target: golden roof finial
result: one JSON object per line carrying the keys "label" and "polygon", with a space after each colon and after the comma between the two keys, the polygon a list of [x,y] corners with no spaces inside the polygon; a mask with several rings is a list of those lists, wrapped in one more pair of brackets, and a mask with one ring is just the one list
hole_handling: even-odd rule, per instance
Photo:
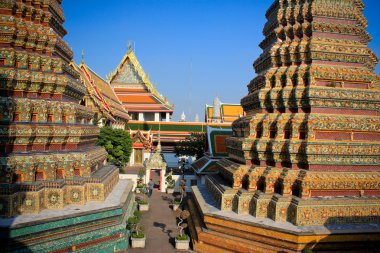
{"label": "golden roof finial", "polygon": [[132,51],[133,50],[132,47],[132,42],[133,41],[129,40],[128,45],[128,51]]}

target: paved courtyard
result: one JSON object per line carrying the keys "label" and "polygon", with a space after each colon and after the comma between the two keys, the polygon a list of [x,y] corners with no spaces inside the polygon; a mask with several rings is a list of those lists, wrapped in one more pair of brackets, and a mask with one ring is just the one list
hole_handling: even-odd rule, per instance
{"label": "paved courtyard", "polygon": [[[141,224],[145,227],[146,241],[146,245],[144,249],[129,249],[128,252],[133,253],[150,252],[148,253],[186,252],[194,252],[192,251],[180,251],[175,249],[175,237],[179,232],[176,225],[176,219],[175,214],[171,207],[170,203],[173,198],[172,194],[168,194],[159,192],[157,188],[154,188],[153,194],[149,200],[149,211],[143,212]],[[153,173],[153,179],[157,186],[159,180],[155,173]]]}

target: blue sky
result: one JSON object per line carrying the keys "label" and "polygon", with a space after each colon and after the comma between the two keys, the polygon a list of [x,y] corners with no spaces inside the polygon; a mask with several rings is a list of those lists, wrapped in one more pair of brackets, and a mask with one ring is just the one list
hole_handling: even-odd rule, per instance
{"label": "blue sky", "polygon": [[[262,31],[265,20],[265,12],[273,1],[269,0],[106,0],[64,0],[62,5],[66,19],[64,26],[69,32],[65,38],[73,49],[76,63],[80,62],[82,49],[84,49],[86,63],[100,75],[104,77],[116,68],[127,50],[128,42],[132,41],[137,56],[146,73],[150,74],[150,80],[156,85],[159,92],[175,105],[174,120],[178,120],[183,110],[189,121],[193,121],[196,112],[202,120],[204,116],[204,107],[206,103],[211,104],[217,94],[223,103],[240,103],[240,99],[247,94],[247,84],[255,75],[252,65],[253,61],[260,55],[261,49],[257,46],[263,40]],[[380,19],[378,12],[380,5],[379,0],[363,0],[366,6],[365,14],[369,22],[368,31],[374,39],[369,46],[380,57]],[[380,73],[379,65],[375,73]]]}

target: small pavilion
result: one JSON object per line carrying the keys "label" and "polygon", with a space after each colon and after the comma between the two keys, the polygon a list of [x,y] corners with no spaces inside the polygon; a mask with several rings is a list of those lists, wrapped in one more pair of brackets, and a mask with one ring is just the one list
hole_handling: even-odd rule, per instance
{"label": "small pavilion", "polygon": [[155,152],[149,159],[145,165],[146,172],[145,181],[146,185],[152,177],[152,170],[160,170],[160,176],[159,189],[161,192],[165,192],[166,190],[165,175],[166,171],[166,167],[167,165],[163,158],[161,154],[161,147],[160,138]]}

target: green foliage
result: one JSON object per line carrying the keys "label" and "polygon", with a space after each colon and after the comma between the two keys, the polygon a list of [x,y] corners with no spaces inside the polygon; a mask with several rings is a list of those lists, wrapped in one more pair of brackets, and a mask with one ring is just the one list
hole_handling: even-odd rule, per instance
{"label": "green foliage", "polygon": [[170,173],[166,176],[166,180],[165,180],[167,184],[167,188],[172,189],[175,187],[175,180],[173,178],[171,173]]}
{"label": "green foliage", "polygon": [[176,143],[175,148],[174,150],[177,156],[195,156],[197,160],[198,159],[203,156],[206,149],[207,141],[207,137],[205,133],[191,133],[191,135],[184,140],[180,141],[181,142]]}
{"label": "green foliage", "polygon": [[189,238],[190,237],[186,234],[178,234],[176,237],[177,240],[188,240]]}
{"label": "green foliage", "polygon": [[144,199],[140,199],[138,202],[140,205],[144,205],[148,204],[148,201]]}
{"label": "green foliage", "polygon": [[144,232],[143,234],[144,228],[144,227],[139,224],[141,219],[141,212],[137,210],[135,210],[133,216],[129,218],[128,219],[128,229],[130,229],[132,233],[132,237],[135,238],[143,238],[144,236]]}
{"label": "green foliage", "polygon": [[139,221],[142,215],[141,211],[137,210],[135,210],[133,214],[135,218],[136,216],[138,219]]}
{"label": "green foliage", "polygon": [[113,129],[109,126],[101,128],[99,137],[98,138],[97,145],[103,146],[106,150],[108,152],[108,156],[107,160],[112,163],[121,168],[129,161],[132,150],[132,146],[133,142],[128,132],[120,129]]}
{"label": "green foliage", "polygon": [[138,174],[139,179],[143,180],[141,179],[145,176],[146,172],[144,168],[141,168],[138,173]]}
{"label": "green foliage", "polygon": [[[132,237],[135,238],[144,238],[145,236],[145,234],[143,233],[132,233]],[[140,229],[142,228],[141,226]]]}
{"label": "green foliage", "polygon": [[139,218],[135,217],[131,217],[129,218],[128,219],[128,224],[130,225],[134,225],[138,223],[139,222]]}

